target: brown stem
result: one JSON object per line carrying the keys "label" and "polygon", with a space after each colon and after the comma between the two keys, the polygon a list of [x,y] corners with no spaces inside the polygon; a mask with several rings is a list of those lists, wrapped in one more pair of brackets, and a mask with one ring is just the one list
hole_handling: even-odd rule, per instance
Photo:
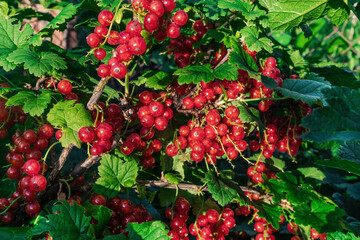
{"label": "brown stem", "polygon": [[42,83],[47,79],[44,77],[40,77],[37,81],[35,86],[34,89],[34,90],[38,91],[40,88],[41,83]]}
{"label": "brown stem", "polygon": [[50,174],[48,180],[49,182],[53,182],[56,178],[60,172],[66,161],[68,156],[75,145],[71,143],[69,146],[69,147],[63,149],[60,156],[58,160],[55,164],[54,168]]}
{"label": "brown stem", "polygon": [[96,105],[100,98],[102,94],[107,82],[110,79],[108,78],[102,78],[99,82],[95,87],[92,95],[87,104],[87,108],[91,111],[94,110],[94,106]]}
{"label": "brown stem", "polygon": [[227,49],[227,53],[221,61],[216,65],[214,69],[218,68],[218,67],[227,61],[230,54],[233,50],[234,49],[231,48]]}

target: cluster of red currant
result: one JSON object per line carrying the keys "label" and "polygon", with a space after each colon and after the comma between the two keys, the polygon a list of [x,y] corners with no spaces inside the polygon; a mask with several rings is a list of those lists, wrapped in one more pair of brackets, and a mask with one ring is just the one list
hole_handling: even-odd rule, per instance
{"label": "cluster of red currant", "polygon": [[140,101],[135,107],[136,112],[142,126],[140,130],[140,134],[134,133],[130,134],[122,145],[121,150],[126,155],[130,154],[135,150],[142,152],[141,164],[146,168],[152,168],[156,162],[153,156],[152,158],[153,153],[159,152],[162,147],[162,143],[157,139],[152,139],[155,134],[155,129],[159,131],[165,130],[168,125],[168,122],[172,119],[174,114],[170,106],[172,105],[173,101],[167,97],[165,92],[158,93],[145,91],[138,96]]}
{"label": "cluster of red currant", "polygon": [[[0,139],[1,139],[5,138],[8,134],[8,129],[9,127],[13,127],[16,123],[23,124],[24,124],[27,118],[27,115],[25,114],[20,106],[13,106],[10,108],[6,107],[6,104],[7,100],[1,97],[0,98]],[[6,83],[0,83],[0,87],[2,88],[6,88],[11,87]]]}
{"label": "cluster of red currant", "polygon": [[[172,157],[178,154],[180,150],[186,149],[187,147],[191,147],[191,158],[196,162],[201,162],[205,156],[208,164],[215,164],[218,156],[226,155],[228,159],[233,160],[237,158],[239,154],[247,148],[247,142],[243,139],[245,135],[243,124],[239,117],[239,111],[237,107],[233,106],[230,106],[226,108],[224,117],[221,117],[217,109],[210,109],[207,114],[200,119],[198,124],[194,121],[190,120],[187,125],[184,125],[179,128],[179,135],[173,144],[168,145],[166,149],[167,154]],[[206,121],[204,128],[203,126]]]}
{"label": "cluster of red currant", "polygon": [[175,201],[173,208],[169,207],[165,209],[165,215],[170,221],[170,226],[171,230],[167,233],[169,237],[170,235],[172,240],[188,240],[189,238],[187,237],[189,233],[187,228],[186,223],[188,219],[188,213],[190,209],[190,205],[188,201],[184,198],[180,197],[178,197]]}
{"label": "cluster of red currant", "polygon": [[[174,54],[175,58],[175,64],[179,67],[177,68],[182,68],[190,64],[193,59],[194,54],[202,52],[202,48],[193,49],[193,45],[201,39],[202,39],[205,34],[208,30],[214,27],[210,24],[205,24],[200,20],[196,20],[193,25],[193,29],[197,32],[195,35],[185,36],[183,35],[175,39],[171,39],[168,46],[166,48],[166,52],[169,54]],[[216,59],[220,58],[219,52],[215,53],[215,58],[211,62],[215,67]],[[226,55],[226,49],[225,52]]]}
{"label": "cluster of red currant", "polygon": [[229,230],[235,226],[234,211],[229,208],[225,208],[221,214],[221,215],[214,209],[209,210],[204,214],[199,215],[195,223],[194,223],[189,226],[189,230],[190,234],[197,237],[197,239],[210,240],[210,239],[219,240],[225,240],[225,236],[229,235]]}
{"label": "cluster of red currant", "polygon": [[[114,211],[109,221],[109,225],[110,229],[113,234],[123,234],[127,235],[129,233],[125,231],[127,223],[135,222],[140,223],[146,222],[154,220],[152,215],[148,213],[145,207],[139,204],[134,206],[130,200],[126,199],[121,199],[120,197],[116,196],[109,199],[107,204],[106,198],[102,195],[98,194],[94,194],[90,200],[90,203],[94,205],[99,205],[106,206]],[[92,222],[96,224],[96,221],[92,218]]]}
{"label": "cluster of red currant", "polygon": [[[314,239],[327,240],[327,233],[321,233],[321,234],[318,232],[313,228],[312,227],[310,231],[310,235],[311,239]],[[293,222],[289,223],[288,222],[287,229],[290,233],[297,234],[298,234],[298,225]],[[301,240],[301,239],[298,235],[294,235],[296,236],[291,237],[291,240]]]}
{"label": "cluster of red currant", "polygon": [[[67,80],[62,80],[58,83],[57,84],[57,88],[59,92],[65,95],[64,98],[64,100],[76,100],[75,104],[76,103],[78,102],[78,97],[76,93],[72,92],[73,87],[71,83]],[[54,85],[56,83],[52,83],[51,85],[50,83],[50,87]]]}
{"label": "cluster of red currant", "polygon": [[21,200],[25,202],[26,204],[25,210],[28,215],[32,217],[36,216],[42,210],[39,204],[36,200],[37,192],[44,191],[47,185],[47,181],[44,175],[48,168],[44,160],[42,160],[42,155],[41,151],[47,148],[49,139],[54,135],[54,130],[50,125],[46,124],[39,127],[37,134],[31,129],[26,130],[21,136],[13,135],[13,143],[14,143],[6,157],[6,160],[10,165],[6,172],[6,177],[14,180],[18,180],[17,190],[13,193],[11,197],[7,199],[2,198],[2,202],[5,203],[2,208],[7,208],[8,204],[12,203],[12,204],[8,211],[2,215],[2,222],[8,223],[12,221],[15,215],[14,215],[13,211],[17,209]]}

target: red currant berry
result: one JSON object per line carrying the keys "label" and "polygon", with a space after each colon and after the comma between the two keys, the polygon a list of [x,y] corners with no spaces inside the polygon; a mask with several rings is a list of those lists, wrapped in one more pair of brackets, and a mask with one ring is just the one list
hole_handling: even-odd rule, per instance
{"label": "red currant berry", "polygon": [[110,26],[112,19],[113,21],[114,15],[111,11],[107,10],[104,10],[100,12],[98,16],[98,20],[100,24],[106,27],[106,26]]}
{"label": "red currant berry", "polygon": [[173,17],[173,19],[174,23],[175,23],[180,26],[185,25],[188,19],[188,16],[186,12],[182,10],[178,10],[180,11],[177,11]]}
{"label": "red currant berry", "polygon": [[72,90],[72,84],[67,80],[61,80],[57,85],[57,87],[60,93],[65,94],[67,94],[71,92]]}

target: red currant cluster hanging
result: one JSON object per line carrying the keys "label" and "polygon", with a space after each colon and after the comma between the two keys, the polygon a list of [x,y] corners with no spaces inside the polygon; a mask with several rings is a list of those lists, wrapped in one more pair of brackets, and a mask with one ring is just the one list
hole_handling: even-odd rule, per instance
{"label": "red currant cluster hanging", "polygon": [[165,212],[165,216],[170,220],[170,226],[171,230],[168,232],[168,236],[171,236],[171,239],[176,240],[186,240],[189,238],[187,237],[189,233],[187,228],[186,223],[188,219],[188,213],[190,209],[190,205],[188,201],[184,198],[180,197],[178,197],[175,201],[173,208],[170,207],[166,208]]}
{"label": "red currant cluster hanging", "polygon": [[39,127],[37,135],[34,130],[28,129],[21,136],[13,135],[13,145],[6,156],[6,160],[10,165],[6,172],[6,177],[10,179],[18,181],[17,189],[9,199],[1,198],[0,202],[0,211],[5,210],[12,203],[11,207],[1,217],[0,222],[9,223],[13,220],[15,216],[14,212],[23,200],[26,204],[25,211],[31,218],[39,214],[41,210],[40,204],[36,200],[37,193],[44,190],[47,185],[47,181],[44,175],[46,172],[48,167],[42,157],[41,151],[48,147],[48,142],[54,134],[53,128],[50,125],[46,124]]}
{"label": "red currant cluster hanging", "polygon": [[190,234],[197,237],[197,239],[205,239],[226,240],[225,236],[229,235],[229,230],[233,228],[235,225],[234,212],[229,208],[225,208],[221,215],[214,209],[209,210],[204,214],[199,215],[195,223],[194,223],[189,226],[189,230]]}
{"label": "red currant cluster hanging", "polygon": [[142,126],[139,133],[133,133],[128,136],[126,141],[122,144],[121,151],[127,155],[132,153],[134,149],[142,153],[141,163],[146,168],[152,168],[156,162],[153,156],[152,158],[153,153],[159,152],[162,147],[162,143],[156,139],[152,139],[155,134],[155,129],[159,131],[165,130],[168,125],[168,123],[173,117],[173,112],[170,107],[172,104],[172,100],[167,97],[165,92],[158,93],[145,91],[139,95],[140,102],[135,107],[137,114],[133,117],[139,119]]}
{"label": "red currant cluster hanging", "polygon": [[[152,215],[148,213],[145,207],[139,204],[134,206],[130,200],[126,199],[122,199],[117,196],[110,198],[108,202],[104,196],[99,194],[94,193],[89,202],[94,205],[99,205],[105,206],[114,211],[109,221],[110,231],[114,234],[123,234],[127,235],[129,233],[125,231],[127,224],[132,222],[141,223],[155,220]],[[92,221],[96,223],[93,218]]]}
{"label": "red currant cluster hanging", "polygon": [[[23,124],[24,124],[27,118],[27,116],[23,111],[21,107],[19,106],[6,107],[6,102],[8,101],[4,98],[0,97],[0,139],[1,139],[5,138],[8,134],[8,128],[13,127],[16,123]],[[9,88],[10,86],[6,83],[0,83],[0,87],[3,88]]]}

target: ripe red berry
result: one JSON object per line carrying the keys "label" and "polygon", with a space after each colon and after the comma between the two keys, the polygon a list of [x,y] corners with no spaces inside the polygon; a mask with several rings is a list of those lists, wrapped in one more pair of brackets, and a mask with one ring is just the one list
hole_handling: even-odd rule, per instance
{"label": "ripe red berry", "polygon": [[131,59],[132,55],[132,54],[129,49],[127,44],[120,44],[116,49],[117,54],[117,58],[120,62],[129,61]]}
{"label": "ripe red berry", "polygon": [[106,50],[102,48],[99,48],[95,49],[94,53],[94,57],[99,60],[101,60],[105,58],[106,56]]}
{"label": "ripe red berry", "polygon": [[165,11],[163,3],[159,0],[154,0],[150,2],[149,10],[150,12],[156,14],[156,16],[160,18],[161,17],[164,15],[164,11]]}
{"label": "ripe red berry", "polygon": [[25,206],[25,211],[30,217],[34,217],[38,215],[40,213],[41,209],[41,207],[39,203],[35,201],[33,202],[31,202],[27,203],[26,208]]}
{"label": "ripe red berry", "polygon": [[23,139],[24,139],[30,143],[31,144],[35,142],[37,138],[36,133],[33,131],[35,130],[29,129],[25,131],[24,131],[22,135]]}
{"label": "ripe red berry", "polygon": [[65,94],[67,94],[71,92],[72,90],[72,84],[67,80],[61,80],[57,85],[57,87],[60,93]]}
{"label": "ripe red berry", "polygon": [[46,178],[42,175],[37,174],[30,178],[29,182],[29,186],[30,190],[37,192],[45,190],[46,186],[47,186],[47,182]]}
{"label": "ripe red berry", "polygon": [[100,38],[98,34],[92,33],[88,35],[86,39],[87,42],[90,47],[93,48],[98,47],[100,42]]}
{"label": "ripe red berry", "polygon": [[140,35],[142,30],[142,26],[138,21],[134,20],[130,21],[126,26],[126,30],[130,35],[134,36],[138,36]]}
{"label": "ripe red berry", "polygon": [[185,25],[188,19],[188,16],[186,12],[182,10],[178,10],[180,11],[177,11],[173,17],[173,19],[174,23],[175,23],[180,26]]}
{"label": "ripe red berry", "polygon": [[[94,33],[98,35],[99,39],[104,39],[108,32],[108,30],[105,26],[101,25],[100,25],[96,27],[95,26]],[[95,47],[97,47],[96,45]],[[92,48],[94,48],[93,46]]]}
{"label": "ripe red berry", "polygon": [[172,23],[167,26],[167,36],[169,36],[171,38],[176,38],[180,36],[181,30],[180,32],[180,28],[177,24],[173,23]]}
{"label": "ripe red berry", "polygon": [[194,100],[190,97],[185,97],[183,100],[183,105],[186,109],[190,109],[194,108],[195,104],[194,105]]}
{"label": "ripe red berry", "polygon": [[100,24],[106,27],[106,26],[110,26],[112,19],[113,21],[114,15],[111,11],[107,10],[104,10],[100,12],[98,16],[98,20]]}
{"label": "ripe red berry", "polygon": [[121,148],[121,152],[126,155],[128,155],[132,153],[134,149],[134,147],[132,143],[130,142],[126,142],[128,141],[124,142]]}
{"label": "ripe red berry", "polygon": [[95,193],[90,200],[90,203],[94,205],[99,205],[106,206],[106,199],[103,195],[97,194]]}
{"label": "ripe red berry", "polygon": [[140,55],[144,53],[146,49],[146,42],[142,37],[138,36],[137,36],[130,39],[128,45],[130,52],[131,52],[136,55]]}
{"label": "ripe red berry", "polygon": [[23,166],[23,170],[27,175],[32,176],[33,176],[39,173],[41,168],[40,163],[38,161],[31,159],[27,161],[26,161]]}
{"label": "ripe red berry", "polygon": [[166,12],[170,12],[174,10],[176,6],[176,5],[174,0],[162,0],[162,2],[164,6],[164,11]]}
{"label": "ripe red berry", "polygon": [[144,18],[144,27],[146,31],[151,32],[158,30],[160,26],[160,24],[158,16],[154,13],[148,13]]}
{"label": "ripe red berry", "polygon": [[40,126],[40,128],[38,130],[38,134],[41,138],[42,137],[46,139],[50,139],[53,136],[54,132],[54,130],[51,125],[47,124]]}
{"label": "ripe red berry", "polygon": [[88,143],[92,142],[95,138],[95,133],[92,128],[88,127],[83,127],[79,130],[78,135],[79,137],[82,142],[87,143]]}
{"label": "ripe red berry", "polygon": [[116,78],[121,79],[125,77],[127,73],[127,68],[124,64],[120,63],[118,63],[111,66],[111,75]]}

